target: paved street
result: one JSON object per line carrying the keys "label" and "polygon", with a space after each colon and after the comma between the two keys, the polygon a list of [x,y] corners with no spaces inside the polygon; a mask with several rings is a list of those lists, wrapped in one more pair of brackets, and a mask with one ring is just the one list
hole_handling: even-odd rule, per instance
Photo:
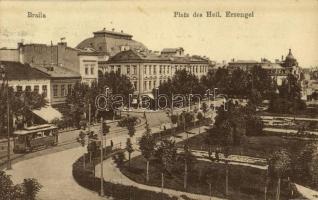
{"label": "paved street", "polygon": [[38,196],[42,200],[60,200],[64,199],[71,200],[82,200],[95,199],[93,200],[103,199],[105,200],[107,198],[100,198],[97,193],[88,190],[78,185],[73,178],[72,173],[72,164],[84,153],[84,148],[79,147],[51,154],[37,157],[20,162],[13,165],[13,169],[6,172],[12,176],[12,178],[15,183],[21,183],[24,178],[36,178],[43,186]]}

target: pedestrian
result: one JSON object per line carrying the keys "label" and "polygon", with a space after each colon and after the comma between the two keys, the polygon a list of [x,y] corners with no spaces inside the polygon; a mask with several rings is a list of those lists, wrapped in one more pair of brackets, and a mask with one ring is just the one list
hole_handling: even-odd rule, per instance
{"label": "pedestrian", "polygon": [[111,145],[111,150],[113,147],[113,141],[112,140],[110,141]]}

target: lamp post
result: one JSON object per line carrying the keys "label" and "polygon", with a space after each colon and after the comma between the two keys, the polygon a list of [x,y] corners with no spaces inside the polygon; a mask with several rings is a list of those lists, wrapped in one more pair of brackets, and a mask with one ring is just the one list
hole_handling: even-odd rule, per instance
{"label": "lamp post", "polygon": [[0,74],[2,78],[4,85],[6,79],[6,87],[7,109],[7,139],[8,143],[7,148],[8,146],[7,153],[7,170],[13,169],[12,168],[11,163],[10,152],[11,148],[10,147],[10,116],[9,99],[9,90],[8,79],[6,71],[4,66],[2,65],[0,65]]}

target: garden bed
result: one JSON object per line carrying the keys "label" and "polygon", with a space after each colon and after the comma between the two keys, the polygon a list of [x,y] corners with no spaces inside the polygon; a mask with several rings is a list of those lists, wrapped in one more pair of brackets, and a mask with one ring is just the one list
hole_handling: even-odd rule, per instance
{"label": "garden bed", "polygon": [[[169,195],[155,192],[147,190],[143,190],[136,187],[131,186],[127,186],[104,181],[104,192],[105,196],[114,198],[113,200],[167,200],[177,200],[177,197],[170,197]],[[76,182],[83,187],[98,193],[100,192],[100,178],[94,177],[93,167],[101,161],[97,158],[94,163],[95,164],[89,165],[91,164],[86,164],[86,169],[83,168],[83,162],[84,160],[82,156],[73,164],[73,168],[72,170],[73,176]],[[105,159],[110,159],[112,155],[124,150],[119,150],[115,152],[108,152],[108,155],[105,156]],[[87,163],[89,160],[89,155],[85,156]]]}
{"label": "garden bed", "polygon": [[[283,138],[279,135],[264,135],[262,136],[248,136],[244,145],[231,147],[230,154],[239,155],[251,156],[252,157],[266,158],[273,152],[279,149],[284,148],[291,152],[299,150],[302,147],[306,145],[312,141],[301,141],[294,139]],[[209,147],[206,143],[206,137],[207,133],[202,133],[202,134],[192,137],[188,139],[188,143],[193,150],[199,150],[208,151]],[[212,145],[211,147],[213,152],[216,147]],[[184,142],[181,142],[177,144],[183,146]]]}
{"label": "garden bed", "polygon": [[[186,192],[194,193],[198,194],[209,195],[210,192],[208,183],[211,183],[212,191],[212,196],[223,198],[246,200],[249,199],[264,199],[264,191],[266,172],[265,170],[244,166],[234,165],[229,165],[229,195],[225,197],[225,170],[226,168],[224,164],[207,162],[205,161],[198,161],[191,169],[188,174],[188,186]],[[122,167],[120,168],[121,172],[133,181],[143,184],[160,187],[161,185],[161,174],[159,168],[154,160],[151,161],[149,171],[150,178],[148,184],[145,179],[146,161],[141,155],[131,160],[131,168],[129,168],[127,163]],[[180,163],[175,165],[175,167],[170,174],[165,172],[164,188],[174,189],[175,190],[184,191],[184,166]],[[276,189],[275,184],[271,183],[268,189],[268,199],[275,199]],[[281,191],[281,199],[288,199],[287,185],[288,186],[287,181],[283,181]],[[297,194],[294,198],[299,197]]]}

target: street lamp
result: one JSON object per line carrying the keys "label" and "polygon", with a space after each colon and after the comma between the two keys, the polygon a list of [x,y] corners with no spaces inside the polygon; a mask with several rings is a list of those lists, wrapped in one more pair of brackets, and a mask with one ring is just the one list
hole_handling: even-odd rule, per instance
{"label": "street lamp", "polygon": [[8,143],[7,156],[8,160],[7,161],[7,170],[13,169],[12,168],[11,163],[10,152],[11,148],[10,147],[10,116],[9,99],[9,90],[8,79],[5,67],[1,63],[0,68],[0,74],[4,84],[5,84],[5,80],[7,81],[6,85],[6,89],[7,107],[7,139]]}

